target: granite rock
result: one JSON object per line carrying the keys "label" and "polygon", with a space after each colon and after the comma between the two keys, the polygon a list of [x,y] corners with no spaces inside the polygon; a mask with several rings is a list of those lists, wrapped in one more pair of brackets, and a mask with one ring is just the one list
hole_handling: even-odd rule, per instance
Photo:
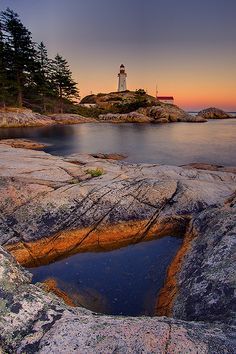
{"label": "granite rock", "polygon": [[42,287],[30,283],[31,275],[22,269],[9,254],[0,247],[0,348],[3,353],[23,353],[27,354],[34,353],[50,354],[55,353],[83,353],[87,354],[98,353],[197,353],[205,354],[222,353],[234,353],[233,327],[222,324],[214,324],[199,322],[189,322],[163,317],[150,318],[146,317],[137,318],[127,317],[116,317],[100,315],[81,308],[68,307],[57,297],[44,291]]}
{"label": "granite rock", "polygon": [[[235,264],[232,259],[235,240],[236,210],[235,206],[236,174],[229,172],[144,164],[132,164],[77,154],[65,158],[52,156],[43,152],[13,148],[5,145],[0,145],[0,243],[4,249],[0,248],[0,340],[2,351],[14,353],[66,353],[74,351],[80,353],[105,353],[109,352],[126,353],[234,353],[235,313],[233,309],[235,286]],[[139,318],[106,316],[93,313],[85,309],[66,306],[59,298],[44,291],[42,285],[32,285],[30,276],[8,252],[24,265],[46,264],[66,255],[87,250],[109,249],[171,234],[178,234],[184,238],[183,244],[169,268],[165,285],[157,301],[158,314],[169,317]],[[104,175],[92,179],[87,170],[103,169]]]}
{"label": "granite rock", "polygon": [[232,118],[232,115],[223,111],[223,110],[216,108],[212,107],[214,108],[208,108],[203,110],[198,113],[197,117],[201,117],[207,119],[223,119]]}

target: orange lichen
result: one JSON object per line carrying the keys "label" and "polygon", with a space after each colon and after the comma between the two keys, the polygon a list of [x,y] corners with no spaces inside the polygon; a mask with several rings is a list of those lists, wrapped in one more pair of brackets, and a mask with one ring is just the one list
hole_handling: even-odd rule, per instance
{"label": "orange lichen", "polygon": [[112,225],[107,225],[96,227],[91,227],[73,230],[66,230],[33,242],[22,242],[6,246],[6,249],[16,258],[18,262],[25,266],[32,267],[50,263],[54,261],[79,252],[94,251],[106,251],[118,248],[145,240],[171,235],[183,234],[183,219],[176,218],[176,220],[172,219],[170,223],[165,222],[163,223],[160,222],[150,226],[150,220],[122,222]]}
{"label": "orange lichen", "polygon": [[178,288],[177,275],[181,268],[185,256],[188,252],[191,246],[191,242],[194,237],[194,232],[185,234],[184,241],[182,245],[168,269],[166,279],[164,286],[161,290],[157,299],[156,307],[155,311],[156,315],[161,316],[168,316],[168,317],[172,316],[172,312],[173,308],[174,300],[178,292]]}
{"label": "orange lichen", "polygon": [[69,295],[65,293],[65,292],[58,288],[58,285],[56,280],[52,278],[48,278],[43,282],[43,286],[46,291],[54,293],[57,296],[63,299],[63,300],[66,304],[70,306],[75,307],[76,305],[73,301],[69,296]]}

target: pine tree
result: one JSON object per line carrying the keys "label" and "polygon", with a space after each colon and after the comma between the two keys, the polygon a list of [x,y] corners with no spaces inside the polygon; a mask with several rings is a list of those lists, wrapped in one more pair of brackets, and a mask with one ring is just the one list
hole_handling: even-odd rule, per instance
{"label": "pine tree", "polygon": [[48,57],[47,50],[43,42],[41,42],[38,46],[37,54],[37,58],[38,70],[36,74],[36,79],[38,95],[41,97],[42,109],[44,113],[47,111],[46,98],[49,96],[53,96],[54,92],[53,90],[52,79],[52,62]]}
{"label": "pine tree", "polygon": [[30,31],[21,23],[18,15],[9,8],[5,11],[0,12],[0,105],[11,104],[21,106],[24,104],[28,107],[33,108],[39,111],[55,110],[55,105],[60,106],[60,111],[63,112],[64,102],[70,110],[73,106],[73,100],[79,96],[78,90],[76,86],[76,82],[72,79],[72,75],[67,61],[58,54],[54,60],[48,58],[46,47],[42,42],[37,46],[32,40]]}
{"label": "pine tree", "polygon": [[6,44],[10,52],[10,56],[9,56],[11,68],[12,79],[16,81],[17,101],[18,105],[21,106],[23,105],[23,95],[24,87],[30,86],[32,83],[33,74],[35,70],[35,53],[34,45],[31,38],[31,34],[25,27],[20,20],[17,14],[8,8],[7,10],[1,13],[1,17],[2,29],[6,39]]}
{"label": "pine tree", "polygon": [[67,62],[61,55],[57,54],[53,62],[53,71],[52,78],[57,96],[59,100],[59,109],[62,114],[63,112],[63,103],[64,99],[69,99],[69,100],[80,97],[79,96],[79,92],[76,86],[76,82],[72,79],[72,75],[71,71]]}
{"label": "pine tree", "polygon": [[7,78],[6,51],[6,46],[4,41],[4,37],[2,28],[2,24],[0,21],[0,106],[1,104],[4,108],[6,104],[7,90],[8,82]]}

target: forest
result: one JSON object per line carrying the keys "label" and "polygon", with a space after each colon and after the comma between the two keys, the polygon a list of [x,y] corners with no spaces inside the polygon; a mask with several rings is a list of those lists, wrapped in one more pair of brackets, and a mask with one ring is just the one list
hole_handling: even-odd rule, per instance
{"label": "forest", "polygon": [[79,91],[77,87],[77,83],[73,80],[72,74],[67,60],[58,54],[53,58],[49,58],[46,46],[43,42],[37,43],[33,41],[31,32],[25,27],[17,13],[8,8],[4,11],[0,12],[0,107],[4,108],[9,106],[20,107],[25,107],[41,113],[54,113],[73,112],[76,108],[79,97]]}

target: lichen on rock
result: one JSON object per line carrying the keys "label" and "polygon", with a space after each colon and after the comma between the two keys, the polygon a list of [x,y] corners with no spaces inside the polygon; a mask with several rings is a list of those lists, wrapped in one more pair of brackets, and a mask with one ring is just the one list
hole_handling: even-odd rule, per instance
{"label": "lichen on rock", "polygon": [[[14,353],[66,353],[74,351],[85,353],[131,353],[141,351],[145,353],[198,353],[233,353],[235,345],[233,336],[235,316],[232,307],[235,288],[235,266],[233,262],[236,217],[235,200],[236,174],[215,169],[208,170],[143,164],[128,164],[85,155],[75,155],[66,158],[56,157],[42,152],[12,148],[2,144],[0,151],[0,243],[4,248],[0,248],[0,342],[3,351]],[[159,303],[158,308],[159,313],[170,316],[149,318],[115,317],[96,314],[82,308],[71,308],[55,295],[47,293],[40,285],[31,285],[31,275],[16,262],[12,254],[23,264],[45,264],[65,255],[86,250],[109,249],[130,243],[171,234],[183,235],[183,245],[169,269],[165,286],[163,291],[168,301]],[[102,168],[107,172],[98,178],[84,178],[87,170]],[[75,184],[70,182],[76,179],[81,182]]]}

